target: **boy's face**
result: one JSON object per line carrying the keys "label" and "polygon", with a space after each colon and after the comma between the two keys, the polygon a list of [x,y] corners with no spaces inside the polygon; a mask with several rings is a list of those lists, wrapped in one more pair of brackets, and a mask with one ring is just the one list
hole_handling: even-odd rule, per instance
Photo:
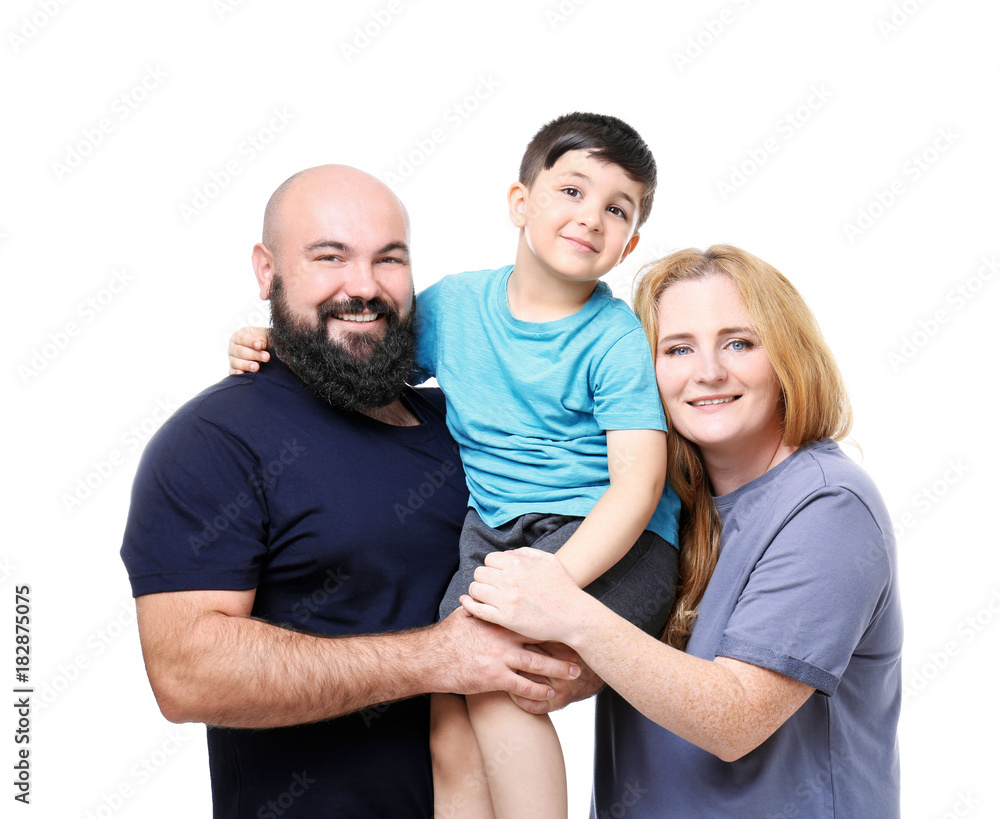
{"label": "boy's face", "polygon": [[529,189],[516,182],[509,191],[510,216],[516,227],[522,228],[521,243],[527,254],[519,252],[517,262],[527,261],[536,269],[532,272],[580,282],[593,281],[605,275],[630,253],[638,241],[637,224],[638,206],[645,189],[643,185],[629,177],[620,166],[592,159],[587,150],[575,150],[563,154],[551,168],[541,171]]}

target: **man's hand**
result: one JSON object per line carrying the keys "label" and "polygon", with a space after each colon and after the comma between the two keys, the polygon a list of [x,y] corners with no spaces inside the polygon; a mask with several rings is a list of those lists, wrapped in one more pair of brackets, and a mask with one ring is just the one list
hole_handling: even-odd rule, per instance
{"label": "man's hand", "polygon": [[555,692],[554,696],[544,701],[533,700],[511,695],[511,699],[526,712],[534,714],[542,714],[561,709],[571,703],[586,699],[599,692],[604,685],[604,681],[585,664],[574,650],[560,643],[545,643],[536,645],[529,645],[528,648],[572,663],[580,668],[580,676],[574,680],[567,681],[559,679],[540,678],[530,674],[523,675],[535,681],[548,684]]}
{"label": "man's hand", "polygon": [[545,710],[552,710],[546,701],[557,696],[553,683],[563,684],[580,676],[580,665],[572,659],[564,659],[545,652],[535,651],[525,638],[506,629],[471,617],[463,609],[458,609],[435,627],[438,635],[436,652],[439,656],[437,668],[444,677],[434,689],[461,694],[474,694],[500,690],[508,692],[518,701],[535,703]]}

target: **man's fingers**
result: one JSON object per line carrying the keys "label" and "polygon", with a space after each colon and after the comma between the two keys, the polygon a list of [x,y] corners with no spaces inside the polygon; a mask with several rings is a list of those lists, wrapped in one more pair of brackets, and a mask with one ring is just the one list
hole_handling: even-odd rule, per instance
{"label": "man's fingers", "polygon": [[544,677],[569,680],[576,679],[580,673],[580,668],[576,664],[527,650],[522,650],[517,660],[517,670]]}
{"label": "man's fingers", "polygon": [[549,699],[543,700],[535,700],[526,698],[511,694],[511,698],[519,708],[528,713],[539,715],[548,713],[555,710],[553,704]]}
{"label": "man's fingers", "polygon": [[534,682],[524,677],[518,675],[514,675],[510,685],[507,688],[508,693],[517,698],[522,698],[531,701],[536,701],[544,704],[549,698],[555,695],[554,690],[547,684]]}

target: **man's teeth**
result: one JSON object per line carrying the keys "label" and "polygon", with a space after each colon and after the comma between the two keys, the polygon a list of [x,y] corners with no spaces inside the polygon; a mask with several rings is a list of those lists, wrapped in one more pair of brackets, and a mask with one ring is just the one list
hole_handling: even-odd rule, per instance
{"label": "man's teeth", "polygon": [[737,396],[731,396],[727,398],[723,398],[703,400],[691,402],[693,406],[700,406],[718,404],[733,402]]}
{"label": "man's teeth", "polygon": [[373,313],[371,314],[337,314],[335,317],[341,320],[351,321],[365,323],[371,322],[377,319],[378,315]]}

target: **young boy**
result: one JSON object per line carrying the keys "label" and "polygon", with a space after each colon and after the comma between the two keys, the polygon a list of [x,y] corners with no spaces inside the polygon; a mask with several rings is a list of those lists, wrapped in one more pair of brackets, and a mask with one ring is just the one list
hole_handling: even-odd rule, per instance
{"label": "young boy", "polygon": [[[599,280],[632,252],[651,206],[656,179],[655,161],[636,131],[614,117],[576,113],[551,121],[535,135],[524,154],[518,181],[508,190],[509,216],[520,232],[514,266],[446,277],[418,295],[416,368],[422,378],[436,376],[447,400],[447,423],[460,448],[470,491],[470,510],[462,533],[460,565],[439,609],[442,618],[455,609],[488,552],[530,546],[555,552],[574,580],[623,616],[659,637],[669,612],[676,575],[677,497],[662,485],[666,462],[664,417],[657,392],[649,347],[635,315]],[[432,743],[436,816],[557,817],[566,815],[565,769],[558,740],[548,717],[527,714],[501,692],[462,699],[446,695],[432,696]]]}

